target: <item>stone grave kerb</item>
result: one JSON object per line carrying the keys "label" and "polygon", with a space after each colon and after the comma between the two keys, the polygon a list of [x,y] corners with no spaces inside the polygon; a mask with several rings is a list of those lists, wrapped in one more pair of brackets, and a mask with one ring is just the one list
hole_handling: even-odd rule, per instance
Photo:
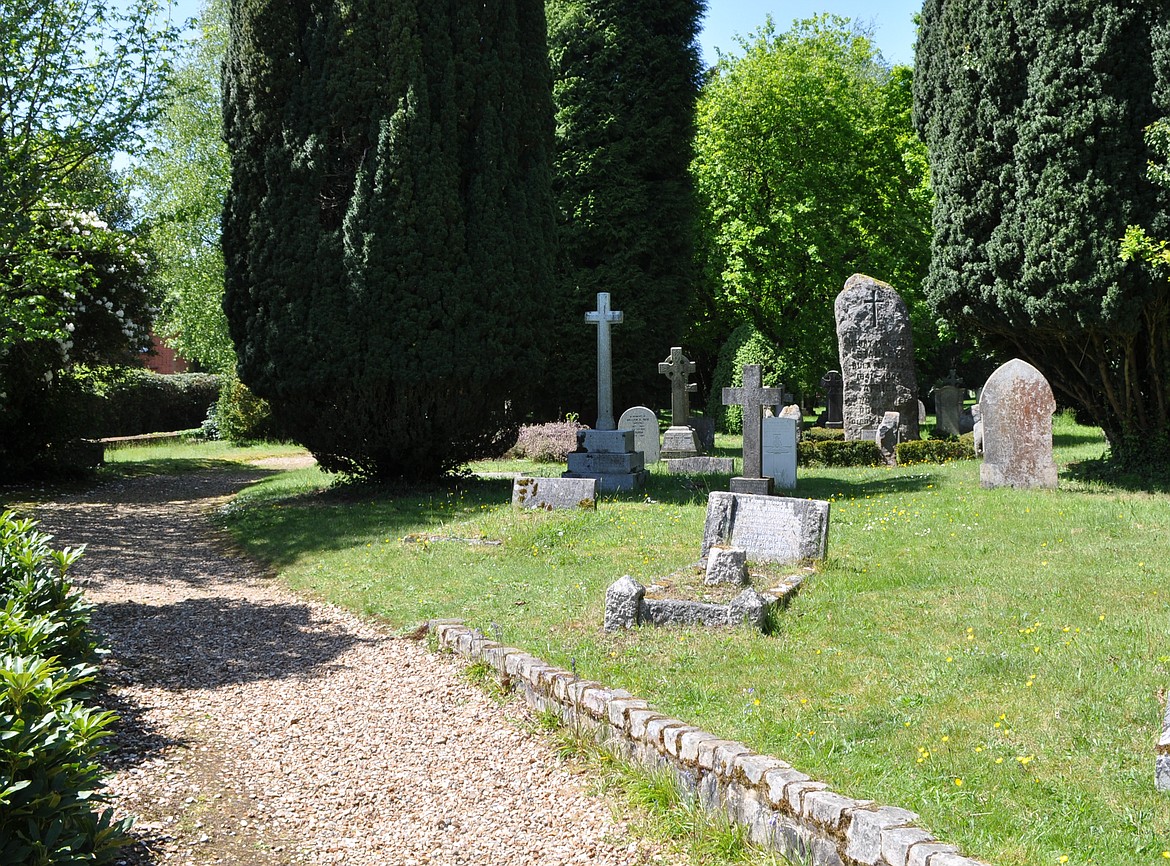
{"label": "stone grave kerb", "polygon": [[585,322],[598,325],[597,347],[598,363],[597,374],[598,416],[595,429],[606,431],[616,430],[613,414],[612,378],[612,363],[610,325],[623,323],[623,312],[611,310],[609,293],[602,292],[597,294],[597,310],[585,312]]}
{"label": "stone grave kerb", "polygon": [[762,382],[762,369],[760,365],[743,365],[742,387],[724,387],[721,400],[726,405],[739,405],[743,407],[743,477],[732,479],[731,490],[735,492],[771,494],[772,479],[762,476],[762,410],[765,405],[776,405],[783,400],[783,389],[778,387],[763,387]]}

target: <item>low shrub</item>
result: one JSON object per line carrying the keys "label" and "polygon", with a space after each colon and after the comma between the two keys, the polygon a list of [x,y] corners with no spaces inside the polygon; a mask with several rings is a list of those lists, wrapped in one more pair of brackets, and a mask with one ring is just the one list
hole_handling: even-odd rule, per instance
{"label": "low shrub", "polygon": [[79,435],[91,439],[192,429],[200,425],[219,392],[219,377],[211,374],[191,373],[164,375],[140,368],[79,369],[73,376],[74,389],[71,394],[63,386],[60,392],[65,398],[63,409],[81,419]]}
{"label": "low shrub", "polygon": [[17,521],[10,512],[0,515],[0,862],[8,866],[68,866],[109,862],[126,839],[127,822],[115,822],[110,809],[99,810],[102,771],[97,759],[116,716],[86,703],[94,674],[97,647],[89,630],[89,606],[66,578],[66,571],[81,551],[54,551],[48,547],[48,536],[36,531],[32,521]]}
{"label": "low shrub", "polygon": [[940,439],[915,440],[899,443],[896,447],[896,460],[899,465],[906,465],[916,463],[945,463],[953,460],[970,459],[975,458],[972,436],[968,434],[965,438],[955,437]]}
{"label": "low shrub", "polygon": [[541,462],[564,462],[567,458],[567,454],[577,450],[577,432],[587,427],[575,421],[567,420],[545,424],[521,426],[517,440],[510,453],[513,457]]}
{"label": "low shrub", "polygon": [[876,443],[871,441],[834,439],[818,441],[809,439],[806,435],[798,444],[797,452],[798,466],[861,467],[881,465],[885,462]]}
{"label": "low shrub", "polygon": [[806,427],[801,434],[802,439],[815,442],[832,441],[844,441],[844,430],[840,428]]}
{"label": "low shrub", "polygon": [[213,427],[215,432],[214,438],[222,438],[238,445],[268,439],[274,433],[271,411],[267,402],[254,394],[238,379],[232,376],[224,378],[218,398],[210,415],[203,423],[204,428]]}

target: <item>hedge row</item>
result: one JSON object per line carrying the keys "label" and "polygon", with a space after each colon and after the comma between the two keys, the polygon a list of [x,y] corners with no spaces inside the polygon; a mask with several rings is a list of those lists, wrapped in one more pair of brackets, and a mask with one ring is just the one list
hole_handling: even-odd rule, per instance
{"label": "hedge row", "polygon": [[8,866],[68,866],[108,862],[126,840],[127,822],[115,822],[101,794],[102,772],[97,759],[115,716],[90,704],[89,687],[94,680],[97,645],[89,628],[90,606],[64,576],[81,551],[53,551],[31,521],[19,521],[8,511],[0,516],[0,862]]}
{"label": "hedge row", "polygon": [[194,373],[161,375],[148,370],[131,369],[102,380],[92,379],[79,397],[85,420],[83,435],[88,439],[193,429],[201,425],[219,395],[219,376]]}

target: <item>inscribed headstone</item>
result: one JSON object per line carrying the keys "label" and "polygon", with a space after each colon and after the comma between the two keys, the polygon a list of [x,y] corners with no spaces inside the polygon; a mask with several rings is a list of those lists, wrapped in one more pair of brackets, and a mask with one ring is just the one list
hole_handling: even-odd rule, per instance
{"label": "inscribed headstone", "polygon": [[580,508],[596,509],[597,483],[593,478],[532,477],[517,477],[514,481],[512,499],[512,506],[531,509],[552,510]]}
{"label": "inscribed headstone", "polygon": [[994,371],[983,388],[980,401],[984,458],[980,474],[982,487],[1053,488],[1057,487],[1057,467],[1053,460],[1052,417],[1056,407],[1051,387],[1039,370],[1021,359],[1012,359]]}
{"label": "inscribed headstone", "polygon": [[792,489],[796,487],[797,477],[797,428],[794,418],[781,416],[764,418],[762,424],[762,472],[764,476],[773,478],[775,487],[785,489]]}
{"label": "inscribed headstone", "polygon": [[900,414],[900,437],[903,442],[919,438],[917,383],[914,365],[914,352],[908,309],[896,291],[888,284],[862,274],[853,274],[835,300],[835,314],[843,382],[843,416],[847,440],[859,438],[861,430],[877,428],[885,412],[892,409]]}
{"label": "inscribed headstone", "polygon": [[749,561],[787,563],[825,558],[827,550],[830,505],[827,501],[717,491],[710,493],[701,555],[705,557],[712,546],[743,548]]}
{"label": "inscribed headstone", "polygon": [[960,387],[952,371],[951,378],[941,385],[936,386],[933,390],[937,432],[942,435],[957,436],[963,432],[961,418],[963,400],[966,395],[966,390]]}
{"label": "inscribed headstone", "polygon": [[639,406],[629,408],[622,413],[617,425],[618,430],[634,430],[634,450],[643,453],[645,465],[658,462],[660,458],[660,445],[658,421],[656,414],[648,407]]}

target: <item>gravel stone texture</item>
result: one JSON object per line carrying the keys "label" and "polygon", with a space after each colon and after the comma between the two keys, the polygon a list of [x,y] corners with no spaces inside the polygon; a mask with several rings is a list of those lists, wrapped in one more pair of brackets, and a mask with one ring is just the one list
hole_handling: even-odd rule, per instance
{"label": "gravel stone texture", "polygon": [[102,701],[122,715],[112,748],[108,793],[120,815],[135,815],[134,845],[123,852],[121,863],[264,866],[271,864],[639,864],[675,862],[674,855],[639,837],[610,801],[587,794],[587,785],[526,722],[526,708],[516,700],[500,705],[460,676],[461,663],[335,607],[293,594],[262,569],[234,552],[207,515],[264,472],[243,469],[117,480],[40,506],[36,515],[57,546],[88,545],[72,576],[96,604],[92,622],[112,651],[103,668],[109,690]]}

